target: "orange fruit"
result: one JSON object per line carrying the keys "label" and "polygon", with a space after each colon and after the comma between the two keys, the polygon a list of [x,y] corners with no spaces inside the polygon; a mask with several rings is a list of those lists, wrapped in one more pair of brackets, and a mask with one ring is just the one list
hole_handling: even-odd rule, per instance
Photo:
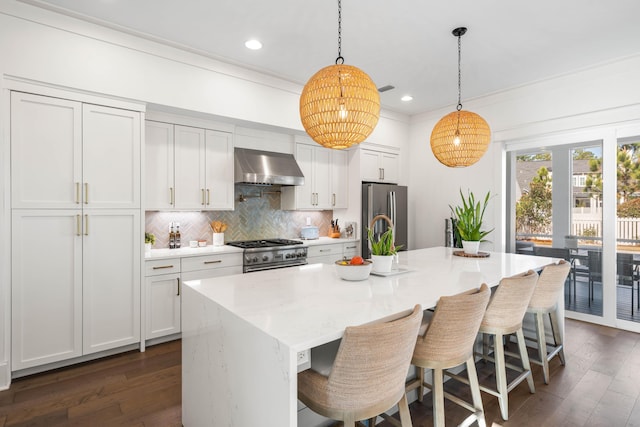
{"label": "orange fruit", "polygon": [[355,256],[351,258],[350,263],[352,265],[361,265],[364,263],[364,259],[360,256]]}

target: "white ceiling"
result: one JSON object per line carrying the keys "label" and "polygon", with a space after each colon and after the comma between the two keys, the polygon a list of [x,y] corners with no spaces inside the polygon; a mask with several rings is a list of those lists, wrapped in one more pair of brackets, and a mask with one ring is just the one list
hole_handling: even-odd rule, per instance
{"label": "white ceiling", "polygon": [[[455,27],[464,26],[470,28],[462,40],[462,101],[505,89],[567,73],[619,58],[640,53],[640,0],[546,0],[530,1],[506,0],[342,0],[342,54],[347,64],[354,65],[368,73],[378,87],[393,85],[396,89],[380,94],[383,108],[412,115],[457,103],[457,39],[450,33]],[[278,76],[302,85],[320,68],[334,63],[337,56],[337,0],[22,0],[27,2],[192,49],[212,57]],[[251,37],[262,41],[264,48],[256,52],[245,49],[244,42]],[[415,99],[408,103],[400,101],[400,96],[411,94]]]}

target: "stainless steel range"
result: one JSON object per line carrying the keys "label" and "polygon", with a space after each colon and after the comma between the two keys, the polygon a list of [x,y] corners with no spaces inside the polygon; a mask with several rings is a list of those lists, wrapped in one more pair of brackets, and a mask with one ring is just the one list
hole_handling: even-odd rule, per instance
{"label": "stainless steel range", "polygon": [[303,242],[295,240],[281,239],[267,239],[263,240],[237,241],[226,244],[244,249],[243,273],[287,267],[303,265],[307,264],[307,248],[302,246]]}

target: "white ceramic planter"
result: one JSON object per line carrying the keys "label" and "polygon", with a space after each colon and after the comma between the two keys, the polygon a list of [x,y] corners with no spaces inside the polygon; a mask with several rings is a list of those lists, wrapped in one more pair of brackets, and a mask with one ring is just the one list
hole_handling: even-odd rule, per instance
{"label": "white ceramic planter", "polygon": [[373,264],[372,271],[376,272],[385,273],[390,272],[392,268],[392,264],[394,257],[393,255],[371,255],[371,260],[372,258]]}
{"label": "white ceramic planter", "polygon": [[145,243],[144,248],[145,246],[145,253],[147,253],[147,254],[151,252],[152,244],[150,243]]}
{"label": "white ceramic planter", "polygon": [[481,241],[465,241],[463,240],[462,242],[464,253],[468,254],[477,255],[479,250],[480,242]]}

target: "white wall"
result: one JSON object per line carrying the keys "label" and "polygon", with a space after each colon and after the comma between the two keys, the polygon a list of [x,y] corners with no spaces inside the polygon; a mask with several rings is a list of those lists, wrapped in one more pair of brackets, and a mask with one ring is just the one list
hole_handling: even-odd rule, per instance
{"label": "white wall", "polygon": [[[487,212],[487,227],[498,227],[488,238],[494,242],[484,247],[499,249],[503,248],[505,200],[504,195],[505,187],[503,146],[505,141],[532,139],[608,124],[632,122],[640,119],[637,113],[640,102],[640,79],[637,74],[640,67],[640,54],[571,74],[512,89],[474,100],[464,102],[464,109],[478,113],[488,122],[492,130],[493,142],[488,153],[475,165],[462,169],[450,169],[439,164],[430,150],[429,139],[432,128],[443,115],[454,110],[454,106],[412,118],[410,130],[409,168],[410,174],[409,184],[415,197],[409,226],[414,232],[415,248],[443,245],[444,239],[443,234],[444,220],[450,216],[449,204],[457,204],[459,199],[458,190],[467,188],[479,195],[489,192],[497,195]],[[421,195],[416,193],[415,188],[420,188]]]}

